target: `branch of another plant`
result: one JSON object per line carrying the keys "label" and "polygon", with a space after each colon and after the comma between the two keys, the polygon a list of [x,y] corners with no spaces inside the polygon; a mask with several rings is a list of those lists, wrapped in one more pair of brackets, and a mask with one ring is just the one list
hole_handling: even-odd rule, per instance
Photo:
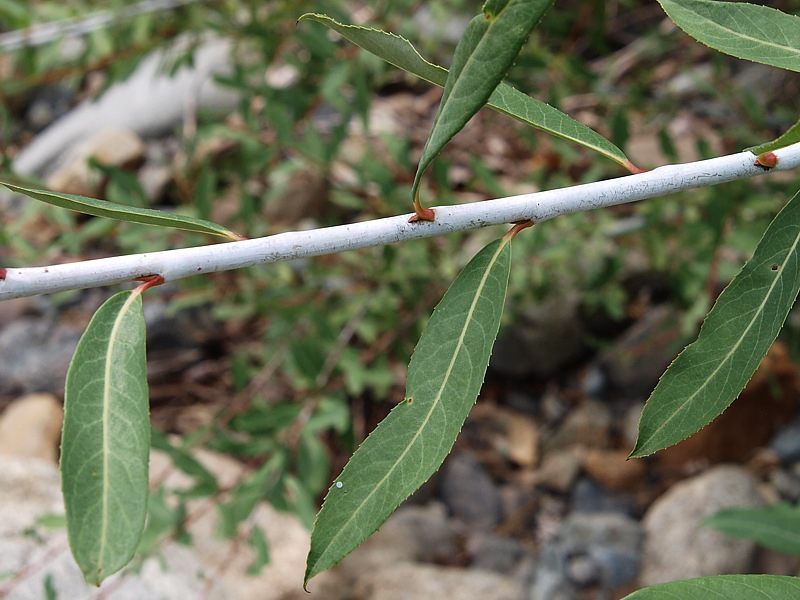
{"label": "branch of another plant", "polygon": [[774,152],[777,162],[773,169],[758,165],[756,155],[748,151],[693,163],[664,166],[644,173],[576,186],[461,205],[436,207],[436,221],[409,223],[410,214],[313,230],[284,233],[251,240],[100,259],[41,267],[0,269],[0,300],[78,289],[118,284],[148,276],[161,275],[167,282],[191,276],[295,259],[329,254],[446,234],[452,232],[530,220],[541,222],[561,215],[623,204],[676,192],[757,176],[769,171],[789,170],[800,166],[800,142]]}

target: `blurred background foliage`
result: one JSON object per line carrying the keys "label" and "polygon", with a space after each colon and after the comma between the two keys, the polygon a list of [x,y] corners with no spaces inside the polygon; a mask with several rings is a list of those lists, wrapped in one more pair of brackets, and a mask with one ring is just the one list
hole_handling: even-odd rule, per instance
{"label": "blurred background foliage", "polygon": [[[24,117],[35,95],[54,86],[67,90],[70,105],[99,95],[129,75],[146,54],[180,37],[192,41],[169,68],[192,63],[192,48],[210,34],[235,41],[233,70],[219,82],[241,94],[238,108],[224,117],[199,115],[161,142],[176,149],[172,181],[157,205],[216,220],[252,238],[291,228],[324,226],[409,212],[415,165],[440,93],[312,24],[294,25],[303,12],[322,12],[344,22],[367,24],[404,35],[430,60],[447,65],[461,28],[479,8],[479,3],[400,0],[374,2],[209,0],[118,19],[81,37],[58,36],[50,43],[3,50],[0,66],[0,141],[7,171],[15,154],[37,134]],[[432,308],[470,256],[504,229],[492,229],[186,280],[152,292],[169,301],[167,312],[206,310],[222,331],[213,356],[217,368],[203,382],[204,394],[188,389],[154,394],[154,427],[175,437],[158,436],[156,444],[198,482],[190,495],[218,495],[229,536],[261,497],[300,515],[310,526],[319,499],[352,450],[403,395],[405,366]],[[799,114],[798,95],[746,84],[747,65],[713,53],[667,25],[657,3],[643,0],[566,0],[556,4],[523,51],[508,77],[511,84],[564,110],[614,140],[642,167],[733,152],[779,135]],[[693,331],[718,292],[748,257],[770,219],[793,192],[789,177],[768,177],[592,213],[567,216],[537,226],[516,238],[505,328],[513,327],[533,307],[576,296],[592,349],[606,345],[649,305],[668,301],[682,312],[687,333]],[[610,161],[484,110],[435,162],[422,191],[428,205],[463,202],[583,183],[626,174]],[[2,263],[27,265],[207,243],[201,236],[91,219],[32,204],[20,218],[1,219]],[[126,2],[0,0],[0,33],[126,8]],[[186,451],[200,444],[234,455],[254,466],[252,475],[232,489],[220,490]],[[105,198],[122,203],[149,203],[136,178],[126,171],[94,164],[106,176]],[[154,493],[148,545],[158,531],[179,535],[182,511]],[[263,546],[263,536],[251,534],[250,543]],[[534,377],[514,385],[538,386]]]}

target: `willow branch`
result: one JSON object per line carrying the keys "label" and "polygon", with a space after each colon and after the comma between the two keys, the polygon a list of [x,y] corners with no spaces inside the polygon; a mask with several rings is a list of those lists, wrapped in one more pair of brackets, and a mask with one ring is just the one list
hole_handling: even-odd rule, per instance
{"label": "willow branch", "polygon": [[770,170],[756,164],[756,156],[748,151],[698,162],[665,166],[644,173],[576,186],[461,205],[436,207],[436,221],[409,223],[410,214],[306,231],[289,232],[251,240],[115,257],[41,267],[0,269],[0,300],[75,289],[113,285],[159,274],[166,282],[197,275],[414,240],[494,225],[532,220],[537,223],[562,215],[618,205],[677,192],[761,175],[769,172],[793,169],[800,166],[800,143],[775,151],[777,162]]}

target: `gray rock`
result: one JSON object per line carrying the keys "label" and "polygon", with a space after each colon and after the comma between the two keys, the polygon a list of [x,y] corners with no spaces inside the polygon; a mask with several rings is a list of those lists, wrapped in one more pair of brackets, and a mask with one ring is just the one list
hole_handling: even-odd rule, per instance
{"label": "gray rock", "polygon": [[448,519],[444,506],[439,503],[431,503],[423,506],[406,505],[397,510],[386,522],[383,526],[352,553],[343,559],[337,568],[344,580],[352,582],[358,578],[360,573],[371,571],[387,564],[399,564],[409,562],[433,562],[442,563],[451,561],[458,552],[461,546],[460,536]]}
{"label": "gray rock", "polygon": [[[0,583],[0,596],[9,600],[37,600],[44,597],[44,579],[49,578],[58,597],[78,600],[92,598],[98,593],[96,588],[85,583],[79,569],[71,558],[64,529],[46,528],[37,524],[36,519],[42,515],[64,514],[57,466],[41,461],[0,456],[0,514],[4,515],[0,528],[0,572],[13,575]],[[204,567],[197,559],[191,560],[189,549],[177,548],[163,559],[170,566],[187,575],[183,578],[173,570],[170,575],[165,574],[158,560],[146,561],[141,574],[134,576],[119,574],[107,580],[103,587],[114,589],[107,597],[117,600],[141,598],[155,598],[174,599],[197,596],[203,592],[203,580],[195,574]],[[220,600],[226,596],[215,592],[209,597]]]}
{"label": "gray rock", "polygon": [[525,596],[522,586],[509,577],[486,571],[408,563],[397,565],[387,565],[364,573],[356,583],[352,596],[353,600],[408,600],[436,598],[438,600],[463,600],[469,598],[479,598],[483,600],[523,600]]}
{"label": "gray rock", "polygon": [[577,444],[585,446],[604,448],[609,444],[610,438],[612,417],[608,406],[599,401],[588,399],[568,413],[554,435],[545,442],[544,446],[546,450],[568,447]]}
{"label": "gray rock", "polygon": [[39,459],[56,464],[63,417],[62,404],[52,394],[33,394],[14,400],[0,415],[0,455],[6,455]]}
{"label": "gray rock", "polygon": [[4,326],[0,332],[0,396],[14,396],[36,392],[59,392],[63,390],[66,373],[79,338],[82,332],[78,328],[56,322],[54,317],[39,318],[27,317],[18,319]]}
{"label": "gray rock", "polygon": [[683,348],[683,341],[679,329],[675,327],[676,310],[667,305],[660,305],[651,309],[625,332],[612,347],[602,352],[597,362],[607,375],[610,385],[622,396],[628,398],[639,398],[647,396],[654,388],[660,376]]}
{"label": "gray rock", "polygon": [[530,595],[531,600],[550,600],[556,598],[567,600],[587,597],[584,592],[591,587],[591,598],[608,598],[612,589],[635,580],[640,562],[640,552],[643,535],[640,525],[634,520],[623,515],[612,513],[578,514],[572,515],[565,520],[557,537],[543,547]]}
{"label": "gray rock", "polygon": [[589,513],[607,512],[624,514],[632,517],[636,510],[636,503],[634,498],[631,494],[607,490],[593,480],[587,477],[581,477],[574,485],[570,499],[570,508],[572,512]]}
{"label": "gray rock", "polygon": [[41,174],[51,168],[56,160],[70,160],[82,141],[93,132],[109,128],[127,129],[143,137],[156,136],[168,132],[183,119],[186,112],[192,110],[211,110],[220,114],[237,106],[239,95],[213,81],[216,75],[230,73],[233,60],[231,56],[232,44],[230,40],[218,38],[205,38],[194,52],[192,66],[183,66],[172,75],[163,71],[163,63],[180,55],[192,41],[183,37],[170,48],[152,53],[142,61],[131,76],[111,87],[95,102],[87,102],[78,106],[43,131],[14,160],[13,169],[21,175]]}
{"label": "gray rock", "polygon": [[570,489],[578,476],[581,468],[581,459],[578,452],[570,449],[559,449],[546,453],[540,467],[536,472],[536,481],[538,486],[561,493],[567,493]]}
{"label": "gray rock", "polygon": [[800,476],[796,473],[786,469],[777,469],[770,474],[769,481],[773,489],[779,494],[781,498],[793,503],[797,502],[800,498]]}
{"label": "gray rock", "polygon": [[517,540],[492,534],[478,534],[470,537],[467,543],[467,551],[471,558],[470,567],[509,575],[513,575],[520,570],[521,563],[533,558],[524,547]]}
{"label": "gray rock", "polygon": [[[86,584],[70,555],[65,530],[42,527],[36,521],[41,515],[63,514],[59,477],[55,466],[41,461],[0,456],[0,555],[0,571],[6,575],[0,583],[0,597],[12,600],[38,600],[44,597],[44,582],[49,576],[58,598],[81,600],[101,596],[114,600],[209,598],[213,600],[284,600],[307,597],[301,587],[305,559],[309,546],[309,534],[296,516],[278,512],[264,503],[258,504],[246,525],[261,527],[266,535],[273,560],[256,576],[245,576],[246,567],[253,562],[254,551],[239,540],[220,540],[217,534],[219,526],[217,513],[206,499],[189,499],[187,526],[192,542],[189,546],[167,540],[158,548],[158,555],[144,559],[139,568],[127,568],[105,581],[99,590]],[[228,457],[200,451],[196,456],[217,478],[222,487],[231,486],[248,474],[246,467]],[[193,479],[174,468],[164,455],[154,452],[151,456],[151,473],[170,489],[187,489],[195,483]],[[333,587],[328,573],[322,573],[311,584],[326,599],[337,600],[343,596]]]}
{"label": "gray rock", "polygon": [[493,348],[490,365],[495,370],[504,375],[515,377],[535,376],[540,377],[548,377],[578,357],[584,350],[584,332],[578,312],[578,302],[576,298],[559,298],[528,311],[518,317],[516,322],[502,330]]}
{"label": "gray rock", "polygon": [[789,424],[776,434],[770,442],[769,447],[782,462],[794,462],[800,459],[800,421],[796,420]]}
{"label": "gray rock", "polygon": [[740,466],[718,466],[702,474],[674,486],[651,505],[643,521],[646,534],[641,579],[642,586],[694,577],[731,573],[745,573],[749,571],[755,545],[751,541],[731,538],[711,528],[698,526],[702,519],[724,508],[763,505],[763,499],[758,489],[758,481]]}
{"label": "gray rock", "polygon": [[94,159],[99,163],[107,166],[131,169],[139,166],[143,159],[145,148],[144,143],[135,133],[119,128],[108,128],[97,131],[76,149],[71,159],[48,176],[46,183],[47,188],[61,192],[84,195],[95,197],[100,193],[105,179],[104,175],[89,166],[88,159]]}
{"label": "gray rock", "polygon": [[542,550],[540,560],[529,594],[529,600],[577,600],[579,591],[568,579],[563,555],[554,544],[547,544]]}
{"label": "gray rock", "polygon": [[634,580],[638,574],[643,533],[640,523],[629,517],[618,513],[601,513],[585,514],[577,513],[570,516],[564,523],[555,543],[564,554],[567,574],[573,582],[580,586],[600,584],[607,589],[611,589]]}
{"label": "gray rock", "polygon": [[502,516],[502,500],[498,489],[481,463],[472,455],[464,453],[451,456],[446,462],[441,481],[441,498],[454,517],[460,520],[471,529],[489,530],[498,524]]}

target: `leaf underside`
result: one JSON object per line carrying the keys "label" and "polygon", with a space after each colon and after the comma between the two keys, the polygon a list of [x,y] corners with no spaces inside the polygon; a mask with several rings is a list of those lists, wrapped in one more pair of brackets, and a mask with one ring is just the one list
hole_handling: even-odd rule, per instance
{"label": "leaf underside", "polygon": [[480,390],[502,314],[510,266],[510,244],[503,239],[488,245],[472,259],[452,285],[436,308],[412,356],[407,377],[406,400],[393,409],[356,451],[328,493],[313,530],[305,581],[337,563],[381,526],[392,512],[438,469],[449,452]]}
{"label": "leaf underside", "polygon": [[784,207],[769,226],[752,257],[720,296],[704,322],[697,340],[685,349],[665,372],[644,408],[639,425],[639,435],[631,457],[642,457],[679,442],[708,424],[731,404],[750,379],[779,332],[800,290],[800,193]]}
{"label": "leaf underside", "polygon": [[143,530],[147,511],[150,428],[145,352],[145,326],[140,293],[122,291],[106,301],[94,315],[78,345],[68,371],[65,389],[65,409],[61,451],[61,472],[69,541],[73,556],[89,583],[96,585],[128,563],[134,554]]}

